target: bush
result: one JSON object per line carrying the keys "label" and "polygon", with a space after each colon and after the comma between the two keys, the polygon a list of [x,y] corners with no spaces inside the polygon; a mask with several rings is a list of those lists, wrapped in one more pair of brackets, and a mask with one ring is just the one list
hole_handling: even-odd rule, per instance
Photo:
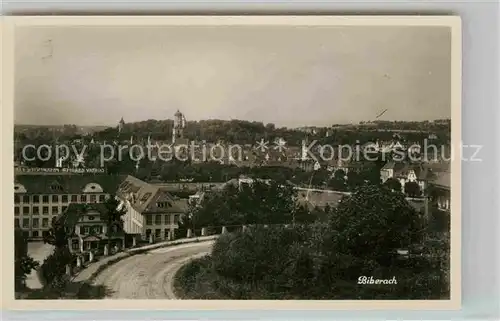
{"label": "bush", "polygon": [[[271,225],[266,228],[259,226],[251,227],[244,233],[238,232],[221,235],[214,244],[211,256],[202,262],[194,263],[184,269],[179,282],[186,292],[188,298],[270,299],[366,299],[442,299],[449,296],[449,239],[436,240],[433,244],[423,244],[423,220],[407,201],[402,193],[382,186],[365,185],[355,190],[352,195],[344,198],[337,208],[327,211],[329,220],[308,225],[293,225],[289,227]],[[372,276],[376,279],[391,279],[396,276],[397,285],[357,285],[359,276]],[[401,258],[396,251],[402,248],[408,249],[417,244],[424,248],[422,255]]]}
{"label": "bush", "polygon": [[[422,256],[409,259],[396,259],[382,266],[377,260],[337,251],[337,232],[331,231],[327,224],[314,224],[310,226],[297,226],[290,228],[270,227],[249,229],[247,233],[229,233],[221,236],[214,245],[212,255],[190,263],[181,269],[176,277],[176,287],[182,293],[182,297],[196,299],[338,299],[441,299],[447,296],[446,275],[441,271],[447,271],[446,262],[446,254]],[[357,285],[359,276],[370,276],[381,279],[391,279],[395,276],[398,283],[394,285]]]}
{"label": "bush", "polygon": [[52,254],[49,255],[43,262],[41,266],[41,280],[44,286],[49,285],[53,283],[59,283],[64,275],[66,274],[66,265],[69,264],[72,266],[74,264],[75,256],[71,254],[68,248],[65,247],[61,248],[55,248]]}
{"label": "bush", "polygon": [[29,256],[23,256],[15,259],[15,286],[16,290],[22,290],[24,287],[25,281],[27,277],[31,272],[32,270],[36,270],[39,266],[39,263]]}

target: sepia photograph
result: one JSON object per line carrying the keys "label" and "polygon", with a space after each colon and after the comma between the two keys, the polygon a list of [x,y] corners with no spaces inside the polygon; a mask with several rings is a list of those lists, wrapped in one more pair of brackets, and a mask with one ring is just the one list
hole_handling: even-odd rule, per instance
{"label": "sepia photograph", "polygon": [[20,307],[41,302],[57,310],[74,301],[97,300],[87,308],[126,307],[196,307],[197,302],[220,307],[245,302],[268,302],[267,308],[306,307],[309,302],[365,304],[371,301],[399,304],[410,303],[460,304],[460,161],[480,161],[480,153],[460,143],[460,19],[456,17],[172,17],[65,17],[13,18],[10,25],[12,65],[10,101],[6,90],[3,99],[12,105],[13,162],[4,154],[4,167],[13,168],[13,200],[4,205],[4,232],[12,236],[12,259],[4,260],[13,293],[6,294]]}

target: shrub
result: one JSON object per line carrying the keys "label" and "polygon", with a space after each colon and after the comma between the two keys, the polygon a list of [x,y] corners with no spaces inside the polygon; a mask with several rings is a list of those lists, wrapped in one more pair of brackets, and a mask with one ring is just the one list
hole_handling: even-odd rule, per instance
{"label": "shrub", "polygon": [[41,272],[42,282],[46,285],[52,284],[54,282],[60,282],[61,277],[66,274],[66,265],[68,264],[72,265],[75,259],[74,255],[70,253],[69,249],[65,247],[61,248],[55,248],[52,254],[49,255],[43,262],[41,266]]}

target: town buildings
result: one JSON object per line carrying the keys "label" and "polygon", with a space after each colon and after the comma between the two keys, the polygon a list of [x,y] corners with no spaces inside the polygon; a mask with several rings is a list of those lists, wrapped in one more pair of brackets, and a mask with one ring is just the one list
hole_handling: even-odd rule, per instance
{"label": "town buildings", "polygon": [[40,239],[48,233],[52,220],[65,212],[70,204],[103,203],[110,195],[114,194],[121,178],[119,176],[105,175],[85,175],[76,174],[72,175],[16,175],[14,185],[14,206],[15,226],[19,225],[26,237],[33,239]]}
{"label": "town buildings", "polygon": [[383,167],[380,171],[382,184],[383,183],[390,179],[396,179],[401,185],[401,189],[403,193],[406,183],[411,182],[417,183],[420,189],[420,193],[424,194],[428,186],[428,183],[435,178],[435,176],[431,169],[424,164],[420,163],[416,164],[405,162],[400,162],[388,161]]}
{"label": "town buildings", "polygon": [[148,183],[129,175],[123,181],[118,187],[116,195],[120,202],[119,208],[127,211],[123,218],[124,222],[124,229],[127,234],[131,234],[135,237],[145,240],[167,240],[175,238],[175,231],[178,227],[179,217],[188,210],[188,200],[175,197],[170,194],[166,189],[159,186]]}
{"label": "town buildings", "polygon": [[[111,196],[115,195],[119,201],[119,208],[127,211],[123,217],[124,223],[124,233],[133,235],[139,239],[149,240],[151,237],[156,240],[174,238],[180,215],[186,212],[189,200],[172,196],[169,192],[169,188],[147,183],[132,176],[106,175],[75,175],[21,175],[15,176],[14,194],[14,214],[15,226],[20,226],[24,236],[34,240],[40,239],[48,233],[54,219],[64,219],[71,218],[68,222],[76,223],[80,218],[84,220],[88,217],[100,217],[104,214],[102,204]],[[84,229],[80,231],[77,226],[71,226],[72,231],[76,228],[76,236],[86,235]],[[90,210],[99,212],[94,214],[85,212]],[[91,207],[80,207],[85,204]]]}
{"label": "town buildings", "polygon": [[449,213],[451,206],[451,196],[450,192],[451,176],[449,171],[445,171],[438,174],[436,179],[432,182],[434,189],[434,193],[436,204],[438,209]]}
{"label": "town buildings", "polygon": [[106,255],[114,249],[120,249],[125,247],[125,233],[118,224],[109,226],[107,220],[108,208],[102,203],[85,204],[81,203],[71,203],[66,211],[57,218],[58,222],[63,225],[70,236],[68,245],[71,252],[84,255],[94,251],[94,254],[102,254]]}

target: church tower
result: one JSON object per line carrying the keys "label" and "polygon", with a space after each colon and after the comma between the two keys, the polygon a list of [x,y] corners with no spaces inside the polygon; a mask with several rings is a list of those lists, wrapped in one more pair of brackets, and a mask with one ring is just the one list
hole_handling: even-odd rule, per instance
{"label": "church tower", "polygon": [[172,137],[172,143],[175,144],[179,139],[183,140],[184,136],[184,130],[186,126],[186,120],[183,114],[178,110],[177,111],[174,115],[174,123]]}
{"label": "church tower", "polygon": [[122,117],[118,124],[118,130],[120,134],[121,132],[122,131],[125,124],[124,119],[123,121],[123,117]]}

